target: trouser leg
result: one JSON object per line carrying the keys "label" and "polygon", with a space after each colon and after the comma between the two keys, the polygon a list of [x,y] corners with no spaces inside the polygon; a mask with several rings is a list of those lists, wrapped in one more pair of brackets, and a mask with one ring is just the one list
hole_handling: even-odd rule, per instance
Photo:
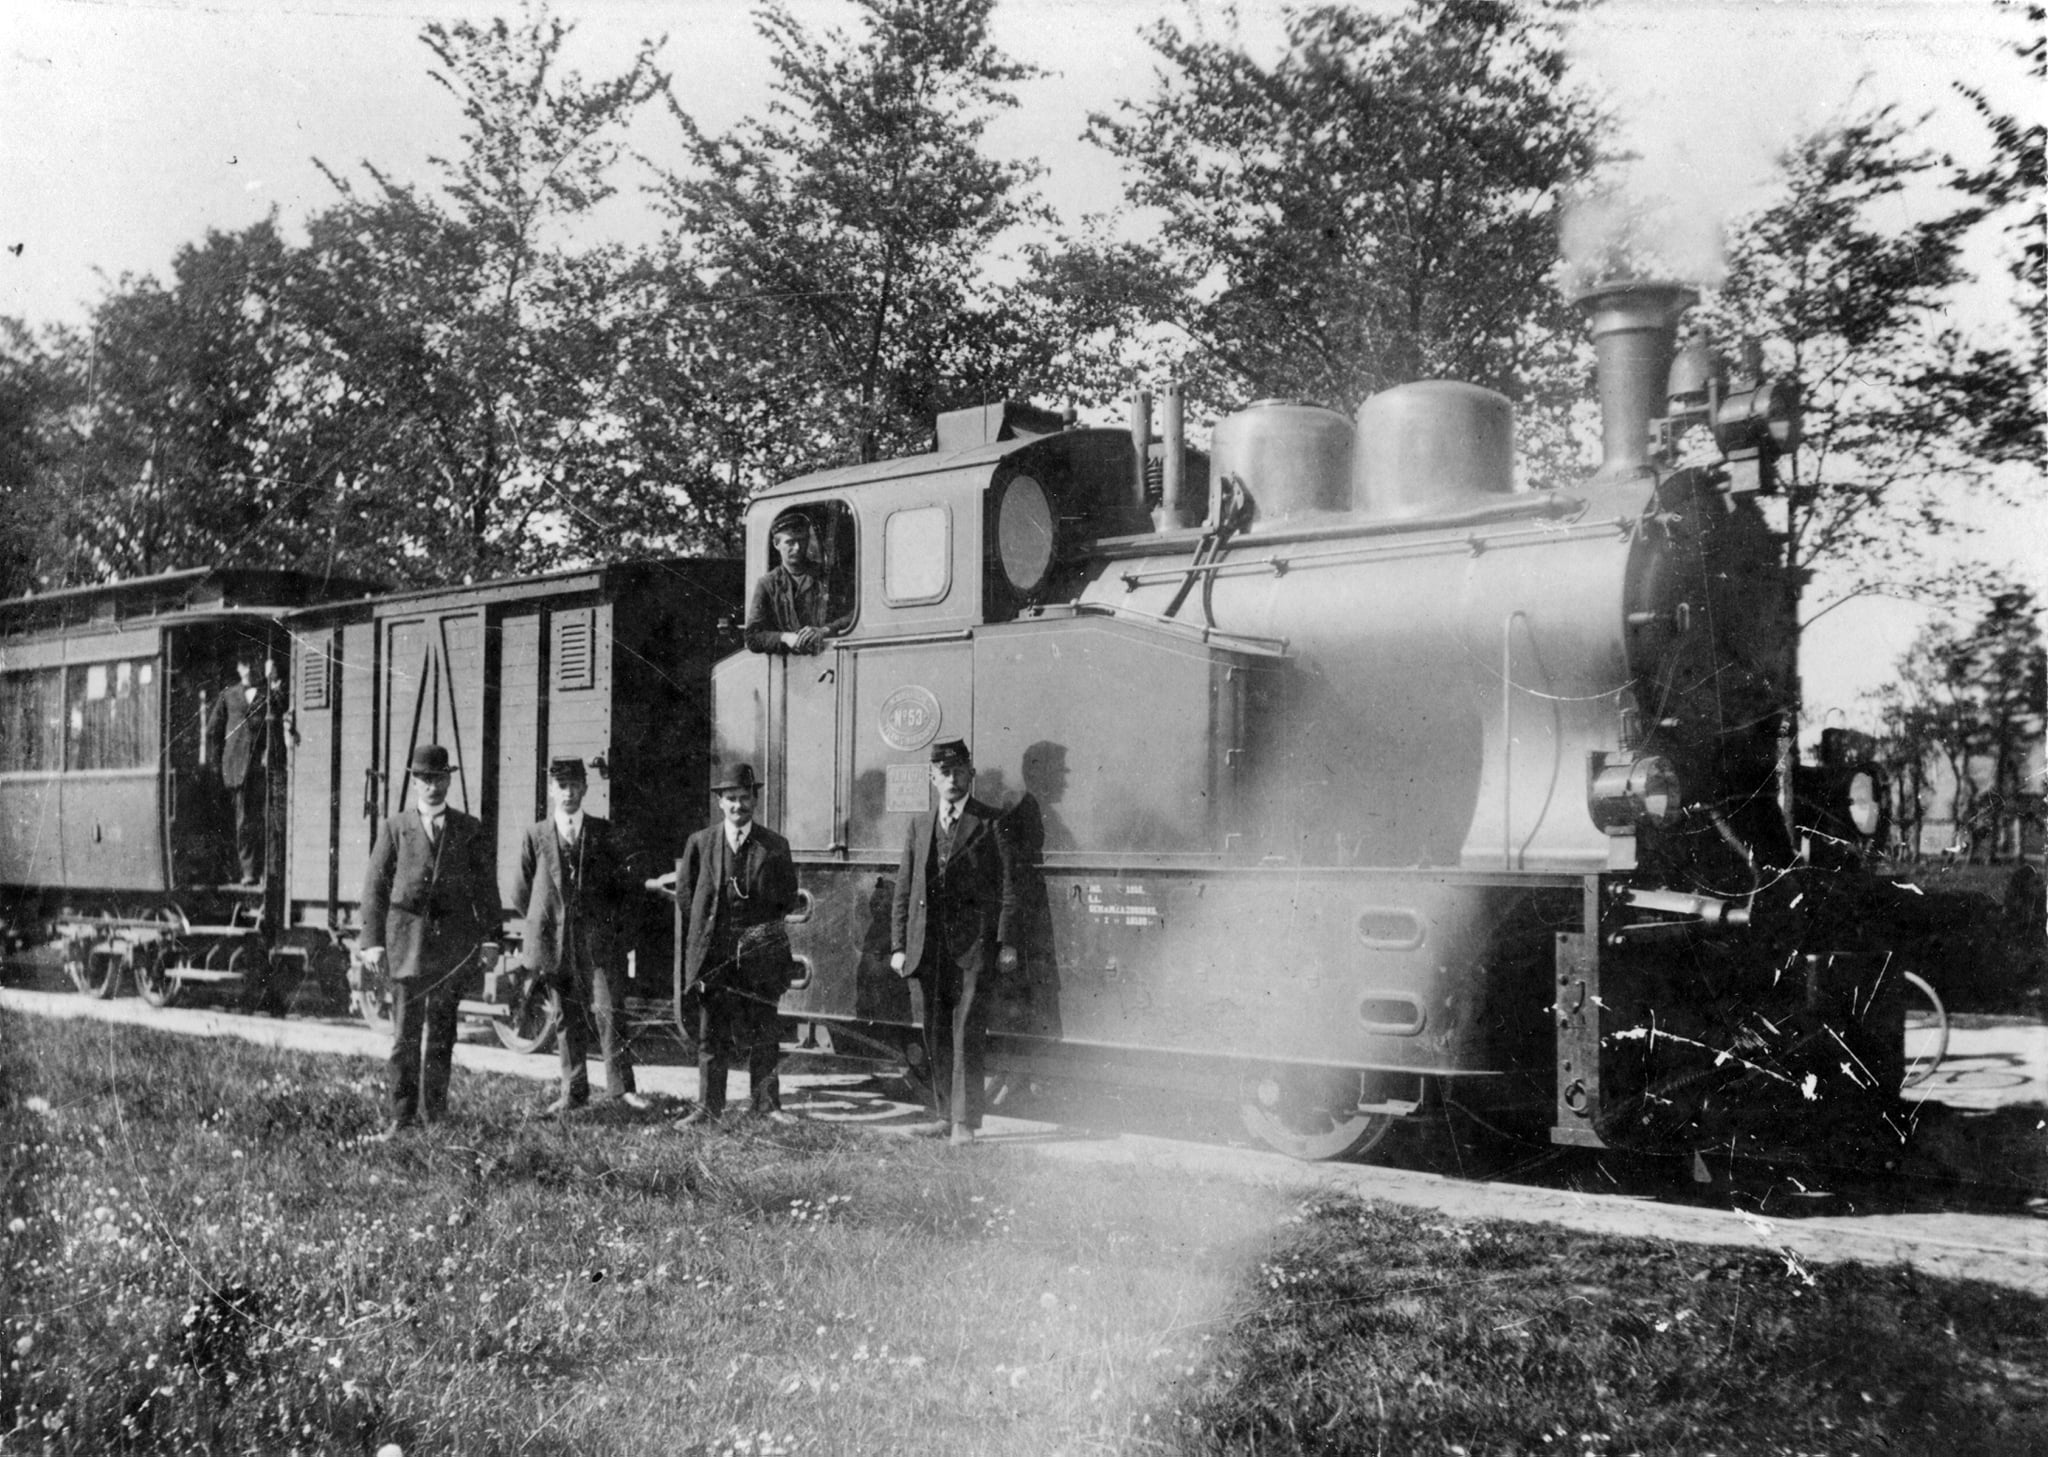
{"label": "trouser leg", "polygon": [[634,1068],[626,1022],[623,987],[615,970],[609,966],[592,971],[590,1013],[595,1026],[609,1096],[616,1099],[636,1090]]}
{"label": "trouser leg", "polygon": [[940,1118],[952,1119],[965,1104],[955,1095],[959,1066],[955,1026],[961,971],[950,955],[942,952],[932,959],[925,977],[925,1016],[923,1034],[931,1085],[931,1110]]}
{"label": "trouser leg", "polygon": [[236,849],[241,873],[244,879],[260,878],[263,872],[265,825],[265,779],[262,771],[258,770],[232,791]]}
{"label": "trouser leg", "polygon": [[711,992],[701,996],[698,1020],[698,1073],[700,1105],[711,1115],[722,1113],[726,1103],[726,1085],[729,1062],[728,1034],[721,993]]}
{"label": "trouser leg", "polygon": [[780,1061],[779,1018],[775,1008],[750,1003],[747,1018],[747,1056],[751,1106],[757,1112],[767,1112],[781,1107],[779,1076],[777,1070]]}
{"label": "trouser leg", "polygon": [[409,1124],[418,1121],[422,1046],[426,1019],[424,1002],[415,979],[392,982],[393,1045],[389,1061],[389,1098],[391,1119],[396,1123]]}
{"label": "trouser leg", "polygon": [[420,1110],[422,1121],[438,1121],[446,1117],[448,1088],[452,1071],[452,1053],[457,1037],[459,1018],[459,989],[453,976],[444,976],[427,996],[420,1092]]}
{"label": "trouser leg", "polygon": [[573,984],[562,989],[559,995],[560,1023],[558,1030],[558,1048],[561,1092],[572,1103],[585,1103],[589,1096],[587,1065],[589,1046],[585,990]]}
{"label": "trouser leg", "polygon": [[977,969],[971,965],[957,969],[957,984],[950,1017],[951,1059],[949,1090],[952,1119],[974,1129],[981,1125],[983,1109],[985,1048],[985,1018],[983,1008],[977,1005]]}

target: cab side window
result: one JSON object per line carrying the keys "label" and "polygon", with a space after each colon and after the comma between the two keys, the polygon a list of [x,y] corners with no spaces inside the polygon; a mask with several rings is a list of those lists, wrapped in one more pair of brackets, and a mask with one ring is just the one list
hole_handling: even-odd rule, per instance
{"label": "cab side window", "polygon": [[933,603],[944,599],[949,592],[952,561],[950,510],[941,504],[902,509],[891,513],[884,522],[884,598],[893,606]]}

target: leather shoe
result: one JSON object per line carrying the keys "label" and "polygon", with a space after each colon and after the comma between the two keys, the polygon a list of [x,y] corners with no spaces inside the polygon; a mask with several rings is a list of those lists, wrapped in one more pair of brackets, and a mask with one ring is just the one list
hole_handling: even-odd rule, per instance
{"label": "leather shoe", "polygon": [[976,1134],[974,1129],[964,1124],[956,1123],[950,1128],[949,1143],[953,1146],[962,1146],[970,1144],[975,1140]]}
{"label": "leather shoe", "polygon": [[931,1139],[945,1138],[948,1133],[948,1124],[935,1121],[913,1124],[906,1130],[912,1137]]}
{"label": "leather shoe", "polygon": [[780,1126],[791,1126],[799,1122],[797,1117],[780,1108],[772,1108],[765,1111],[762,1115],[767,1122]]}
{"label": "leather shoe", "polygon": [[698,1127],[714,1125],[719,1121],[720,1115],[698,1104],[688,1113],[672,1122],[672,1126],[676,1128]]}
{"label": "leather shoe", "polygon": [[573,1099],[566,1094],[558,1097],[535,1114],[536,1118],[551,1119],[582,1109],[587,1105],[585,1101]]}
{"label": "leather shoe", "polygon": [[391,1142],[400,1135],[415,1128],[416,1124],[409,1121],[394,1121],[387,1124],[377,1132],[366,1137],[366,1142],[383,1144]]}

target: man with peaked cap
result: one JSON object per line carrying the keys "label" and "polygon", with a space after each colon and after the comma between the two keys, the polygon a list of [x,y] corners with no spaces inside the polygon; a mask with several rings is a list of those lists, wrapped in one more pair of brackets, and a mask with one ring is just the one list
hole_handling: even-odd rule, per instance
{"label": "man with peaked cap", "polygon": [[776,518],[770,538],[780,562],[754,582],[745,623],[745,643],[752,652],[811,654],[822,652],[828,638],[845,633],[852,624],[852,610],[836,611],[818,555],[813,522],[806,512],[791,510]]}
{"label": "man with peaked cap", "polygon": [[970,796],[975,771],[964,740],[939,741],[931,750],[931,779],[938,796],[938,810],[912,817],[893,890],[891,967],[901,978],[919,977],[924,991],[924,1035],[934,1113],[950,1124],[953,1144],[969,1143],[982,1122],[987,998],[977,995],[978,985],[989,974],[1014,972],[1021,901],[1014,850],[994,808]]}
{"label": "man with peaked cap", "polygon": [[593,1024],[605,1071],[606,1101],[621,1102],[635,1091],[633,1065],[626,1037],[623,976],[615,944],[619,921],[634,890],[610,821],[583,811],[588,776],[581,758],[556,758],[549,764],[549,814],[524,832],[511,907],[525,918],[522,963],[542,986],[557,990],[561,1013],[559,1039],[561,1078],[560,1094],[545,1112],[557,1116],[590,1101],[587,1061]]}
{"label": "man with peaked cap", "polygon": [[798,882],[788,841],[752,820],[760,786],[751,765],[739,764],[712,786],[719,802],[720,822],[689,837],[679,869],[675,894],[689,912],[684,965],[686,1007],[694,1003],[698,1050],[699,1104],[678,1126],[715,1122],[724,1114],[729,1063],[742,1056],[746,1060],[753,1112],[780,1123],[795,1121],[781,1109],[776,1069],[779,1058],[779,999],[790,983],[791,960],[784,919],[798,904]]}
{"label": "man with peaked cap", "polygon": [[394,1039],[390,1062],[390,1121],[383,1139],[416,1124],[444,1119],[460,1001],[466,980],[479,969],[479,946],[498,935],[501,925],[493,845],[481,821],[447,805],[453,765],[444,746],[428,744],[415,749],[409,765],[415,804],[385,820],[378,830],[368,864],[362,899],[361,958],[368,968],[390,967]]}

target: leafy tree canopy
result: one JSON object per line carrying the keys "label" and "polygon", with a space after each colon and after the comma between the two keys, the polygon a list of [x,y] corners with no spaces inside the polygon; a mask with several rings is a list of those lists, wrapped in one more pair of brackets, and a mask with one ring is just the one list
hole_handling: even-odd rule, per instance
{"label": "leafy tree canopy", "polygon": [[[1596,167],[1600,113],[1569,77],[1560,21],[1580,6],[1567,0],[1416,0],[1394,13],[1322,4],[1288,12],[1285,54],[1266,66],[1237,44],[1161,21],[1148,36],[1160,64],[1154,94],[1092,119],[1089,135],[1127,167],[1126,199],[1144,224],[1142,241],[1110,242],[1109,230],[1040,258],[1040,290],[1062,306],[1074,332],[1100,346],[1076,363],[1079,389],[1105,395],[1134,367],[1178,367],[1195,398],[1217,409],[1262,396],[1304,396],[1347,407],[1388,386],[1428,376],[1466,379],[1501,390],[1523,404],[1558,403],[1582,383],[1564,364],[1581,329],[1553,283],[1559,215],[1568,189]],[[1165,340],[1162,358],[1141,361],[1127,344]]]}
{"label": "leafy tree canopy", "polygon": [[1032,355],[984,281],[999,240],[1011,227],[1043,215],[1029,188],[1035,167],[993,160],[981,147],[989,121],[1016,103],[1015,85],[1035,73],[1003,55],[988,38],[993,0],[855,0],[860,30],[814,36],[779,2],[756,11],[756,28],[772,48],[774,98],[764,112],[723,135],[709,135],[675,103],[687,165],[667,176],[659,197],[669,219],[667,265],[676,393],[723,418],[729,441],[767,475],[925,448],[934,412],[1006,392]]}

